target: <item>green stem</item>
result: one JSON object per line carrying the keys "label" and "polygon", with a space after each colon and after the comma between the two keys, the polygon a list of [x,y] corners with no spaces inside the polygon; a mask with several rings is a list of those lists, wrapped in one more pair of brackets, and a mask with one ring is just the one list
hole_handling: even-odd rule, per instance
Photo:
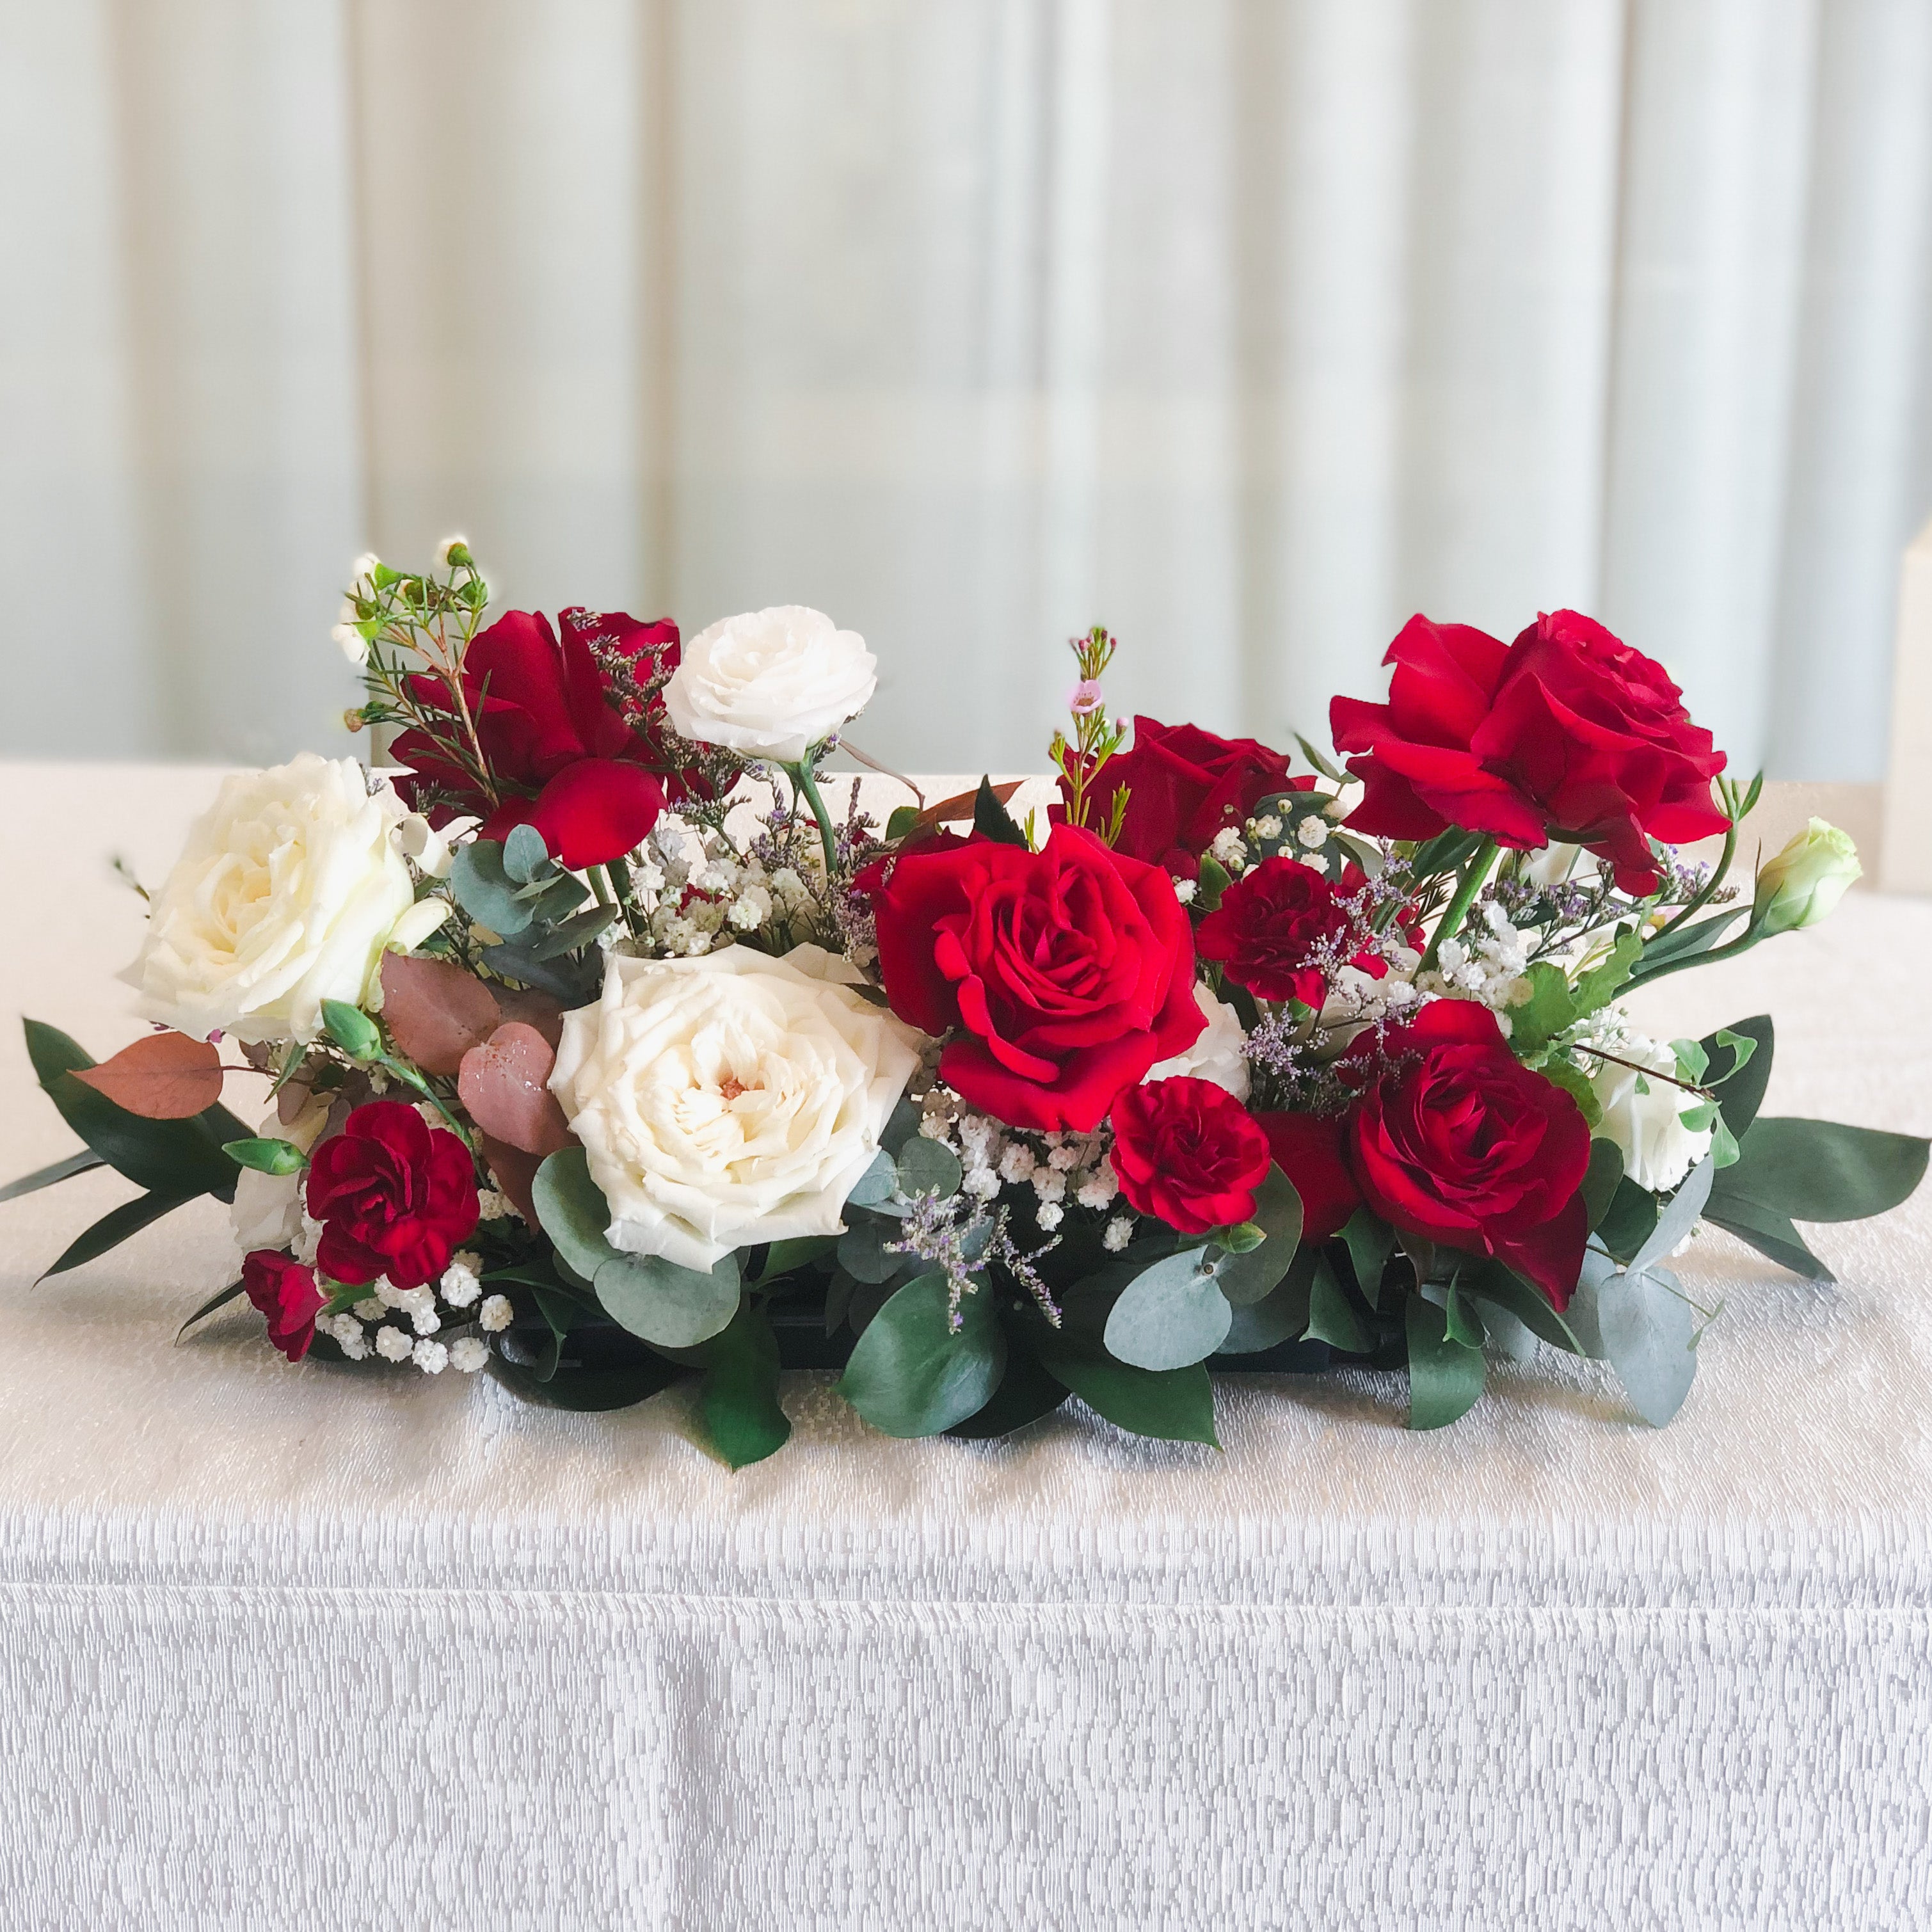
{"label": "green stem", "polygon": [[1709,902],[1724,883],[1732,860],[1737,842],[1738,827],[1735,820],[1727,828],[1720,859],[1709,879],[1696,896],[1651,938],[1654,940],[1681,926]]}
{"label": "green stem", "polygon": [[785,767],[812,810],[820,830],[829,889],[836,874],[836,849],[832,822],[817,787],[808,758],[796,765]]}
{"label": "green stem", "polygon": [[376,1063],[392,1076],[400,1079],[434,1105],[466,1145],[470,1144],[469,1132],[451,1109],[413,1068],[386,1054]]}
{"label": "green stem", "polygon": [[[612,898],[607,898],[602,891],[597,892],[601,903],[615,903],[632,938],[637,938],[640,932],[634,897],[633,884],[629,874],[628,861],[613,860],[602,868]],[[595,868],[590,877],[594,891],[598,888]],[[619,868],[621,863],[624,868],[621,875]]]}
{"label": "green stem", "polygon": [[1455,936],[1495,863],[1500,849],[1493,838],[1486,836],[1468,862],[1450,902],[1433,931],[1418,970],[1418,974],[1435,969],[1443,940]]}

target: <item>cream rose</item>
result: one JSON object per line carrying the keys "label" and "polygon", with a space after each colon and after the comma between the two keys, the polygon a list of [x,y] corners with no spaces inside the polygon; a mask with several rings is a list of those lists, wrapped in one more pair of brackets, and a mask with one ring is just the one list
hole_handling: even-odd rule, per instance
{"label": "cream rose", "polygon": [[[1713,1130],[1687,1128],[1680,1115],[1699,1105],[1696,1097],[1669,1081],[1647,1076],[1633,1068],[1606,1061],[1592,1082],[1603,1111],[1595,1134],[1613,1141],[1622,1155],[1625,1174],[1639,1186],[1656,1192],[1674,1189],[1711,1150]],[[1679,1076],[1678,1060],[1672,1048],[1635,1036],[1615,1048],[1622,1058],[1640,1063],[1653,1073]]]}
{"label": "cream rose", "polygon": [[417,944],[448,913],[447,904],[432,898],[417,905],[409,870],[392,836],[405,808],[385,781],[372,794],[361,765],[304,753],[280,767],[225,778],[213,805],[194,824],[180,858],[154,899],[141,953],[122,976],[139,989],[141,1013],[200,1039],[220,1030],[247,1042],[311,1040],[319,1031],[323,1000],[362,1003],[386,946]]}
{"label": "cream rose", "polygon": [[1238,1100],[1246,1102],[1251,1088],[1250,1066],[1244,1051],[1246,1034],[1233,1008],[1198,982],[1195,989],[1197,1004],[1208,1022],[1207,1028],[1183,1054],[1154,1065],[1144,1077],[1144,1083],[1184,1075],[1202,1078],[1221,1085]]}
{"label": "cream rose", "polygon": [[828,975],[839,964],[815,946],[778,959],[737,946],[698,957],[658,962],[612,955],[598,1004],[567,1013],[551,1084],[612,1214],[606,1237],[614,1247],[706,1271],[732,1250],[765,1241],[841,1232],[844,1198],[876,1156],[884,1125],[918,1064],[919,1034]]}
{"label": "cream rose", "polygon": [[838,629],[826,615],[805,607],[782,606],[729,618],[711,626],[684,646],[680,663],[664,690],[664,704],[673,728],[686,739],[725,746],[747,757],[794,764],[866,706],[876,690],[876,660],[857,633]]}

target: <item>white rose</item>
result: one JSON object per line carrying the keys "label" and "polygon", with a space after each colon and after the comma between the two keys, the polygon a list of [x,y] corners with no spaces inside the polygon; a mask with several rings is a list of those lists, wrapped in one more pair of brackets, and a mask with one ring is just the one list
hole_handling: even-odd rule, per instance
{"label": "white rose", "polygon": [[1198,982],[1194,990],[1197,1003],[1208,1022],[1207,1028],[1183,1054],[1156,1064],[1144,1078],[1146,1082],[1183,1076],[1200,1078],[1221,1085],[1237,1100],[1245,1102],[1250,1090],[1250,1067],[1244,1049],[1246,1035],[1234,1010]]}
{"label": "white rose", "polygon": [[839,1232],[845,1196],[877,1155],[882,1130],[917,1065],[921,1035],[826,975],[829,955],[803,948],[796,963],[736,946],[699,957],[659,962],[611,955],[598,1004],[566,1014],[551,1083],[612,1213],[606,1236],[614,1247],[706,1270],[732,1250],[768,1240]]}
{"label": "white rose", "polygon": [[331,760],[305,752],[281,767],[225,778],[214,804],[194,824],[183,853],[154,899],[141,953],[122,976],[140,991],[140,1012],[199,1039],[221,1030],[245,1042],[313,1040],[320,1030],[320,1004],[327,998],[360,1004],[388,945],[415,945],[448,915],[447,904],[431,899],[416,906],[408,869],[392,835],[405,809],[386,782],[371,795],[362,769],[354,760]]}
{"label": "white rose", "polygon": [[[1664,1079],[1646,1078],[1634,1069],[1606,1060],[1592,1082],[1604,1112],[1594,1132],[1615,1142],[1622,1155],[1625,1174],[1640,1186],[1658,1192],[1674,1189],[1710,1150],[1714,1130],[1686,1128],[1680,1115],[1700,1105],[1694,1096]],[[1636,1035],[1616,1047],[1621,1058],[1639,1063],[1654,1072],[1678,1077],[1679,1069],[1674,1050]]]}
{"label": "white rose", "polygon": [[725,746],[747,757],[794,764],[866,706],[876,690],[876,660],[856,633],[838,629],[826,615],[805,607],[781,606],[727,619],[710,626],[684,646],[680,662],[664,690],[664,706],[674,728],[688,740]]}
{"label": "white rose", "polygon": [[[244,1255],[260,1250],[279,1250],[292,1246],[302,1230],[305,1172],[274,1176],[252,1168],[243,1168],[238,1176],[230,1212],[231,1228],[237,1247]],[[332,1096],[312,1095],[291,1124],[284,1124],[277,1110],[272,1110],[258,1130],[262,1138],[286,1139],[307,1153],[313,1148],[328,1120]]]}

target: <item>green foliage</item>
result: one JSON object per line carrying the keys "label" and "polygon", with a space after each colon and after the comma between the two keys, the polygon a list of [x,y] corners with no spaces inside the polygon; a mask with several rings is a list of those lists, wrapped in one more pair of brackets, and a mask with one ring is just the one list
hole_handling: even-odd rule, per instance
{"label": "green foliage", "polygon": [[788,1440],[791,1426],[778,1401],[779,1354],[777,1342],[764,1312],[747,1303],[726,1329],[704,1346],[704,1371],[699,1391],[698,1414],[710,1445],[734,1471],[772,1455]]}
{"label": "green foliage", "polygon": [[1610,1204],[1594,1229],[1598,1238],[1612,1256],[1624,1259],[1636,1252],[1657,1224],[1658,1197],[1625,1176],[1619,1180]]}
{"label": "green foliage", "polygon": [[1624,1163],[1621,1150],[1615,1142],[1600,1137],[1591,1143],[1589,1166],[1580,1189],[1585,1201],[1589,1227],[1594,1231],[1601,1224],[1612,1205],[1624,1177]]}
{"label": "green foliage", "polygon": [[1251,1226],[1259,1229],[1264,1238],[1258,1242],[1237,1248],[1216,1243],[1212,1250],[1217,1285],[1227,1301],[1237,1306],[1258,1301],[1271,1292],[1289,1270],[1300,1243],[1304,1222],[1304,1206],[1298,1192],[1278,1163],[1274,1163],[1256,1192]]}
{"label": "green foliage", "polygon": [[1049,1373],[1104,1418],[1132,1432],[1159,1439],[1198,1442],[1219,1448],[1214,1431],[1212,1389],[1208,1372],[1202,1364],[1156,1372],[1123,1364],[1076,1336],[1046,1329],[1037,1338],[1041,1360]]}
{"label": "green foliage", "polygon": [[1834,1222],[1870,1218],[1898,1205],[1912,1194],[1924,1176],[1930,1142],[1918,1137],[1810,1119],[1759,1118],[1740,1138],[1740,1160],[1722,1176],[1724,1200],[1743,1199],[1777,1210],[1796,1221]]}
{"label": "green foliage", "polygon": [[1303,1339],[1309,1326],[1314,1273],[1321,1256],[1321,1250],[1311,1245],[1303,1246],[1280,1283],[1261,1300],[1235,1307],[1228,1334],[1220,1346],[1223,1354],[1255,1353]]}
{"label": "green foliage", "polygon": [[1318,1252],[1310,1285],[1306,1336],[1348,1353],[1364,1353],[1372,1346],[1372,1339],[1335,1274],[1327,1253]]}
{"label": "green foliage", "polygon": [[488,1368],[495,1379],[520,1397],[536,1404],[578,1412],[604,1412],[640,1403],[678,1379],[681,1372],[677,1365],[657,1357],[636,1363],[614,1365],[567,1366],[559,1368],[547,1379],[540,1379],[530,1369],[508,1360],[500,1351],[494,1351]]}
{"label": "green foliage", "polygon": [[106,1164],[100,1156],[90,1148],[76,1153],[0,1188],[0,1202],[22,1196]]}
{"label": "green foliage", "polygon": [[994,791],[989,778],[982,777],[976,799],[974,819],[974,829],[983,836],[997,842],[1027,849],[1028,839]]}
{"label": "green foliage", "polygon": [[951,1149],[936,1141],[916,1135],[904,1142],[896,1156],[897,1192],[907,1197],[928,1194],[943,1201],[958,1194],[964,1179],[962,1165]]}
{"label": "green foliage", "polygon": [[1355,1210],[1342,1231],[1359,1290],[1371,1308],[1377,1307],[1383,1278],[1396,1246],[1395,1232],[1365,1207]]}
{"label": "green foliage", "polygon": [[1555,1309],[1542,1292],[1520,1277],[1502,1263],[1491,1259],[1474,1259],[1463,1264],[1456,1277],[1458,1293],[1485,1306],[1498,1308],[1540,1339],[1568,1352],[1587,1355],[1590,1352],[1571,1322]]}
{"label": "green foliage", "polygon": [[916,827],[920,814],[917,806],[902,806],[893,809],[887,819],[884,836],[887,843],[896,843],[908,836]]}
{"label": "green foliage", "polygon": [[1205,1359],[1219,1348],[1232,1322],[1232,1309],[1216,1282],[1210,1250],[1194,1247],[1180,1251],[1142,1270],[1116,1298],[1106,1318],[1103,1336],[1107,1351],[1120,1362],[1153,1370],[1178,1369]]}
{"label": "green foliage", "polygon": [[189,1329],[211,1314],[241,1296],[245,1290],[243,1280],[238,1280],[206,1300],[185,1319],[177,1332],[177,1342],[184,1336]]}
{"label": "green foliage", "polygon": [[1418,1293],[1409,1297],[1406,1313],[1411,1400],[1408,1425],[1414,1430],[1440,1428],[1462,1418],[1480,1396],[1484,1384],[1485,1361],[1481,1350],[1450,1337],[1445,1310]]}
{"label": "green foliage", "polygon": [[458,904],[475,921],[503,939],[512,939],[529,927],[532,916],[528,903],[518,896],[521,881],[511,878],[506,867],[503,846],[492,841],[473,840],[457,849],[449,874],[449,885]]}
{"label": "green foliage", "polygon": [[988,1439],[1005,1436],[1056,1411],[1067,1400],[1070,1390],[1046,1370],[1036,1354],[1017,1338],[1009,1336],[1006,1368],[992,1397],[982,1408],[944,1432],[962,1439]]}
{"label": "green foliage", "polygon": [[112,1210],[83,1232],[44,1273],[41,1279],[66,1272],[104,1254],[166,1214],[196,1197],[194,1195],[155,1192],[142,1194]]}
{"label": "green foliage", "polygon": [[1661,1427],[1675,1416],[1687,1397],[1696,1371],[1695,1311],[1683,1294],[1674,1275],[1655,1265],[1621,1273],[1604,1282],[1596,1292],[1597,1319],[1606,1354],[1639,1413],[1654,1426]]}
{"label": "green foliage", "polygon": [[887,1300],[860,1336],[838,1388],[868,1423],[890,1435],[910,1438],[940,1433],[984,1408],[998,1386],[1006,1362],[1007,1344],[987,1288],[960,1298],[958,1330],[950,1327],[948,1287],[944,1274],[935,1270],[910,1281]]}
{"label": "green foliage", "polygon": [[1510,1042],[1513,1051],[1528,1064],[1536,1064],[1570,1029],[1609,1003],[1628,980],[1642,946],[1636,932],[1620,932],[1604,958],[1571,982],[1560,968],[1546,960],[1533,964],[1528,975],[1532,990],[1528,1003],[1513,1012]]}
{"label": "green foliage", "polygon": [[872,1284],[883,1283],[908,1265],[908,1256],[890,1250],[887,1244],[898,1238],[899,1229],[896,1223],[880,1221],[876,1216],[854,1215],[846,1232],[837,1238],[836,1249],[838,1265],[856,1281]]}

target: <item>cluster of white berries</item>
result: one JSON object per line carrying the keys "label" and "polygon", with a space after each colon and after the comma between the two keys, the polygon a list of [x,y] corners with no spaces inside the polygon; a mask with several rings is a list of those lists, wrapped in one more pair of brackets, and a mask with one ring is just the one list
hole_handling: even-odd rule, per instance
{"label": "cluster of white berries", "polygon": [[759,931],[777,922],[791,922],[809,910],[812,893],[797,872],[788,866],[769,873],[757,857],[739,857],[716,835],[702,840],[668,820],[653,831],[634,877],[639,890],[658,901],[649,914],[648,928],[656,951],[662,956],[696,956],[728,942],[736,934]]}
{"label": "cluster of white berries", "polygon": [[[935,1087],[922,1101],[921,1135],[950,1147],[959,1156],[964,1171],[963,1191],[978,1201],[992,1202],[1005,1186],[1030,1186],[1034,1196],[1034,1219],[1042,1232],[1052,1232],[1060,1226],[1070,1204],[1098,1213],[1112,1207],[1119,1193],[1118,1180],[1106,1154],[1108,1142],[1105,1134],[1018,1130],[963,1106],[948,1090]],[[1130,1217],[1119,1243],[1108,1245],[1123,1247],[1132,1233]]]}
{"label": "cluster of white berries", "polygon": [[1526,975],[1528,963],[1525,936],[1512,924],[1502,905],[1490,901],[1482,908],[1489,935],[1472,944],[1457,938],[1444,939],[1438,949],[1438,970],[1423,976],[1419,983],[1424,991],[1478,1000],[1498,1013],[1506,1037],[1510,1029],[1509,1010],[1526,1004],[1534,989]]}
{"label": "cluster of white berries", "polygon": [[477,1335],[464,1335],[450,1344],[436,1339],[447,1312],[460,1313],[480,1304],[475,1318],[485,1332],[497,1332],[510,1324],[512,1304],[502,1294],[482,1295],[482,1257],[466,1251],[454,1256],[434,1289],[426,1284],[402,1289],[382,1276],[348,1310],[325,1318],[317,1325],[338,1342],[347,1359],[362,1361],[373,1354],[393,1364],[411,1361],[424,1372],[434,1375],[452,1366],[463,1373],[476,1373],[488,1361],[489,1346]]}

